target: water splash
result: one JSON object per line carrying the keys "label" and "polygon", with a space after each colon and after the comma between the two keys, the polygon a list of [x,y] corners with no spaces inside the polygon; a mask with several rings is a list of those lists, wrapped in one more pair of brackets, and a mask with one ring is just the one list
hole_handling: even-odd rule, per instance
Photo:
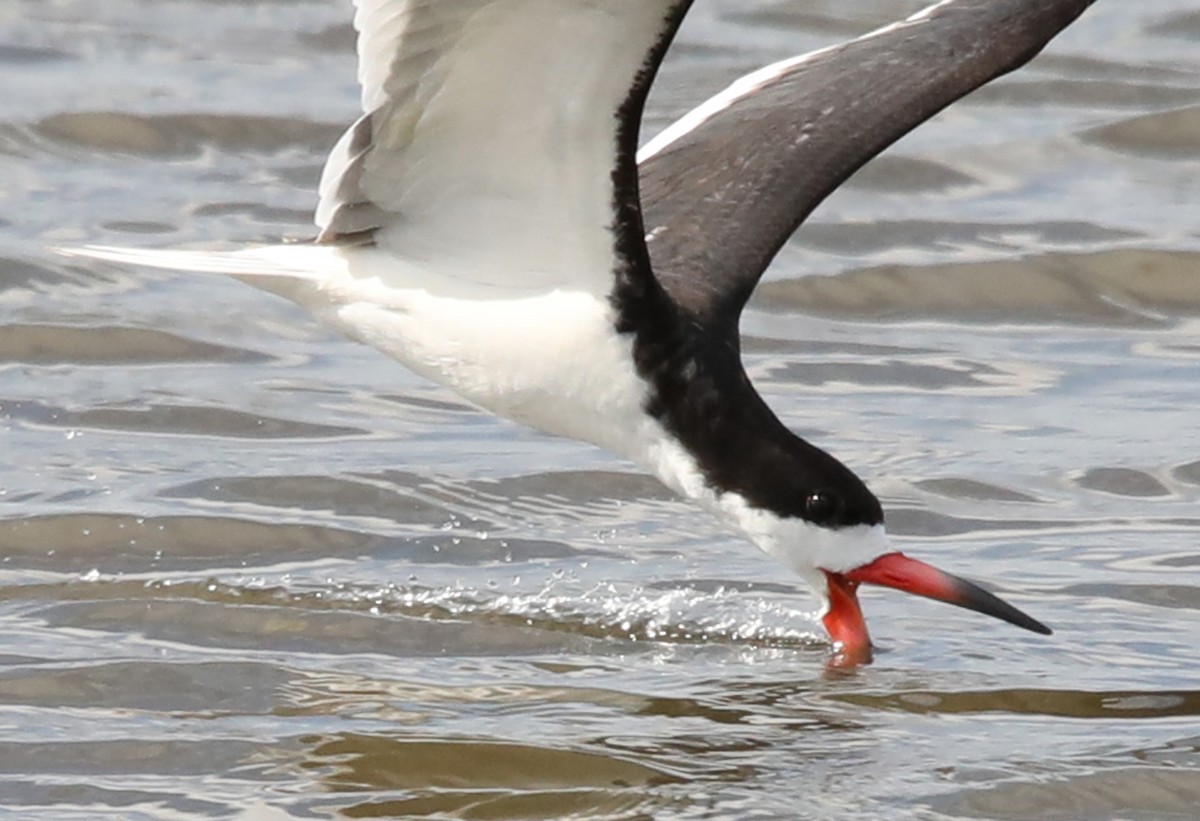
{"label": "water splash", "polygon": [[780,601],[723,587],[710,591],[681,587],[666,590],[604,582],[582,590],[568,581],[556,577],[534,592],[499,593],[495,589],[461,585],[435,588],[391,585],[382,589],[365,590],[343,587],[337,598],[367,601],[375,612],[431,619],[453,618],[519,624],[546,630],[570,632],[593,637],[655,642],[742,644],[769,647],[791,647],[824,642],[823,633],[817,628],[815,612],[798,609]]}

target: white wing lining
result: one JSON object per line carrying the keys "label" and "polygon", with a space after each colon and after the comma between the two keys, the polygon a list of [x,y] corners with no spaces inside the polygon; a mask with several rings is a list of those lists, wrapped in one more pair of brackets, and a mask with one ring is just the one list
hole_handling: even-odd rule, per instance
{"label": "white wing lining", "polygon": [[619,111],[678,0],[603,3],[581,0],[358,0],[360,75],[366,114],[337,144],[323,172],[317,221],[326,236],[372,229],[375,243],[418,264],[429,261],[486,284],[560,285],[608,292],[613,268],[613,174]]}

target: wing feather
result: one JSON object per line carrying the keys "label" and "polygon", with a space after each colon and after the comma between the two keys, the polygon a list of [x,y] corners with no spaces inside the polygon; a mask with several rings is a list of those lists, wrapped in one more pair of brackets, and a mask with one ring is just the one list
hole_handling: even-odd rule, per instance
{"label": "wing feather", "polygon": [[614,171],[618,162],[618,112],[661,52],[690,2],[679,0],[355,0],[364,114],[336,145],[322,175],[316,221],[326,242],[369,231],[377,244],[415,262],[431,261],[450,274],[490,284],[518,283],[533,288],[572,284],[607,293],[613,282]]}
{"label": "wing feather", "polygon": [[655,274],[669,294],[699,320],[722,323],[733,333],[743,305],[777,251],[818,204],[869,159],[956,99],[1028,61],[1094,0],[943,0],[902,22],[844,44],[769,66],[745,77],[680,120],[643,148],[640,166],[642,209]]}

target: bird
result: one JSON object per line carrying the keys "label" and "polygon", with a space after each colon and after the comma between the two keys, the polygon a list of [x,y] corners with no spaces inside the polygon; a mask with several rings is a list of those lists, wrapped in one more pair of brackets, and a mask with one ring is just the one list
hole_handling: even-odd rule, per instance
{"label": "bird", "polygon": [[871,662],[873,645],[857,595],[860,584],[883,586],[954,604],[1047,636],[1049,627],[975,584],[900,552],[888,538],[881,502],[849,467],[784,426],[750,382],[740,354],[739,317],[770,260],[815,207],[868,160],[938,111],[987,82],[1026,63],[1094,0],[942,0],[898,22],[837,45],[765,66],[737,80],[639,147],[644,104],[660,63],[694,0],[354,0],[362,113],[333,147],[319,181],[315,239],[221,252],[84,246],[66,252],[123,264],[232,275],[293,300],[348,336],[375,348],[491,413],[551,434],[584,440],[631,461],[685,498],[698,503],[812,586],[837,663],[850,667]]}

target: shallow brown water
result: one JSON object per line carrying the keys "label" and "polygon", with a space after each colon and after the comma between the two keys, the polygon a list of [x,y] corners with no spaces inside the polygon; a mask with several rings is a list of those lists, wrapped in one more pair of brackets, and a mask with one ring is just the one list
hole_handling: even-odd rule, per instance
{"label": "shallow brown water", "polygon": [[[305,235],[323,154],[356,110],[348,4],[323,0],[11,1],[0,15],[0,790],[0,815],[16,818],[458,818],[1191,819],[1200,816],[1200,13],[1193,0],[1102,1],[1038,62],[956,106],[869,167],[825,204],[781,256],[745,322],[749,367],[785,420],[850,463],[885,500],[890,528],[906,552],[990,584],[1057,630],[1049,640],[947,607],[886,592],[863,597],[880,651],[874,666],[834,676],[803,584],[632,469],[587,446],[547,438],[483,415],[376,354],[319,328],[298,308],[236,282],[63,260],[52,245],[230,243]],[[651,128],[658,128],[745,70],[890,22],[919,3],[700,0],[652,100]]]}

